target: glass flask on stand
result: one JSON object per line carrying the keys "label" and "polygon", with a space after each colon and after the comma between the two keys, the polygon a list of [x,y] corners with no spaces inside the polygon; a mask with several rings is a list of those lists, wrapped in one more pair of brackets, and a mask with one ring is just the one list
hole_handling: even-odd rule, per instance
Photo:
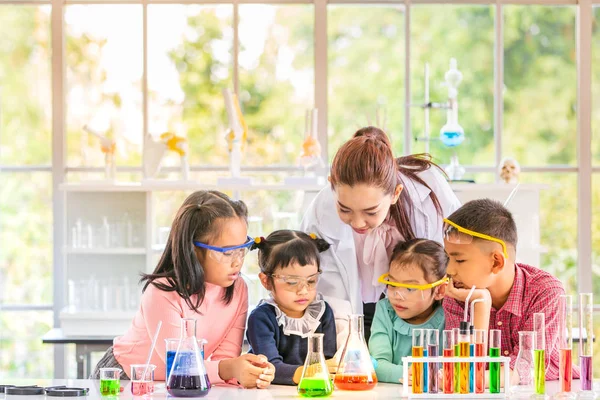
{"label": "glass flask on stand", "polygon": [[181,336],[173,362],[171,370],[167,372],[168,377],[167,388],[168,393],[174,397],[202,397],[207,395],[211,387],[206,371],[202,354],[197,342],[196,333],[196,319],[181,319]]}
{"label": "glass flask on stand", "polygon": [[323,352],[323,334],[314,333],[308,337],[308,351],[303,370],[301,379],[298,386],[298,393],[303,397],[325,397],[330,395],[333,391],[333,386]]}
{"label": "glass flask on stand", "polygon": [[529,331],[519,331],[519,352],[514,367],[514,374],[517,374],[511,389],[511,398],[528,398],[535,392],[534,383],[534,342],[535,332]]}
{"label": "glass flask on stand", "polygon": [[334,381],[336,387],[341,390],[371,390],[376,386],[378,381],[364,337],[364,326],[363,315],[357,314],[352,314],[349,323],[350,328],[349,333],[341,358]]}

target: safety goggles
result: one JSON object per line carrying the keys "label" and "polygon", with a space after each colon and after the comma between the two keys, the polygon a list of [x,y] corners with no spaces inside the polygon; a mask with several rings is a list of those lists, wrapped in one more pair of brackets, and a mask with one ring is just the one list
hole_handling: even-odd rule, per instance
{"label": "safety goggles", "polygon": [[221,247],[213,246],[203,243],[195,241],[193,242],[195,246],[202,248],[207,250],[209,256],[213,259],[219,263],[224,264],[231,263],[235,259],[243,259],[248,252],[250,247],[254,242],[254,238],[247,237],[247,241],[243,244],[235,246],[229,247]]}
{"label": "safety goggles", "polygon": [[446,241],[453,244],[468,244],[472,243],[474,237],[498,243],[502,246],[504,256],[508,258],[507,248],[506,244],[503,240],[487,235],[466,229],[458,225],[447,219],[444,219],[443,236]]}
{"label": "safety goggles", "polygon": [[424,292],[425,290],[432,289],[449,281],[448,277],[445,277],[435,282],[426,284],[408,284],[392,281],[389,280],[389,273],[385,273],[378,278],[378,282],[386,285],[386,292],[388,297],[393,298],[399,298],[403,300],[409,300],[418,298],[420,293],[421,299],[425,299]]}
{"label": "safety goggles", "polygon": [[294,292],[299,292],[304,286],[309,291],[315,290],[317,286],[321,274],[321,270],[315,274],[311,275],[307,277],[303,277],[288,275],[281,275],[273,274],[267,275],[283,284],[283,289],[287,291]]}

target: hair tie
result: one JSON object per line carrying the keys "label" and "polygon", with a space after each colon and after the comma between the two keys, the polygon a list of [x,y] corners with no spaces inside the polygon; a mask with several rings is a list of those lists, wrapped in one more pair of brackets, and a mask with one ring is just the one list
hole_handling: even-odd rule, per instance
{"label": "hair tie", "polygon": [[265,238],[261,236],[262,237],[255,237],[254,242],[256,244],[260,244],[260,243],[265,241]]}
{"label": "hair tie", "polygon": [[311,233],[308,235],[312,238],[311,239],[315,240],[317,239],[317,235],[315,233]]}

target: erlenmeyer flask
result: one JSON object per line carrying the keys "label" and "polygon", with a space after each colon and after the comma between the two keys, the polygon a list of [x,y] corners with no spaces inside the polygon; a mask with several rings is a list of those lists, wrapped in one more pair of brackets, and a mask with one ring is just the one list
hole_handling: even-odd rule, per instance
{"label": "erlenmeyer flask", "polygon": [[172,368],[167,374],[169,377],[167,385],[167,390],[170,395],[176,397],[202,397],[208,394],[211,387],[205,368],[202,356],[203,352],[199,348],[196,337],[196,319],[181,319],[181,335],[179,344],[173,362]]}
{"label": "erlenmeyer flask", "polygon": [[530,331],[521,331],[519,334],[519,352],[515,363],[513,372],[516,376],[513,380],[513,385],[511,389],[513,395],[517,397],[522,396],[527,398],[534,393],[534,341],[535,333]]}
{"label": "erlenmeyer flask", "polygon": [[350,331],[345,345],[334,381],[337,388],[343,390],[370,390],[374,388],[378,382],[366,343],[364,337],[363,315],[355,314],[350,316]]}
{"label": "erlenmeyer flask", "polygon": [[322,397],[329,396],[333,391],[333,387],[326,363],[323,351],[323,334],[314,333],[308,337],[308,351],[303,370],[302,376],[298,386],[298,393],[303,397]]}

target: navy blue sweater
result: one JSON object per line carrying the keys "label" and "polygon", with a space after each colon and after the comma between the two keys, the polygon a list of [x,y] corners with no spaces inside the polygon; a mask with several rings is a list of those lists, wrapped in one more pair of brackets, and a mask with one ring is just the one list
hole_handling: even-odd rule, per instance
{"label": "navy blue sweater", "polygon": [[[293,376],[297,368],[304,365],[308,349],[308,339],[295,335],[284,335],[283,329],[277,322],[275,309],[272,305],[264,303],[252,310],[248,321],[247,336],[250,347],[249,353],[265,355],[276,368],[273,384],[294,385]],[[326,307],[315,333],[324,333],[323,343],[324,347],[323,351],[326,359],[332,358],[337,351],[335,322],[334,315],[329,305],[325,303]]]}

